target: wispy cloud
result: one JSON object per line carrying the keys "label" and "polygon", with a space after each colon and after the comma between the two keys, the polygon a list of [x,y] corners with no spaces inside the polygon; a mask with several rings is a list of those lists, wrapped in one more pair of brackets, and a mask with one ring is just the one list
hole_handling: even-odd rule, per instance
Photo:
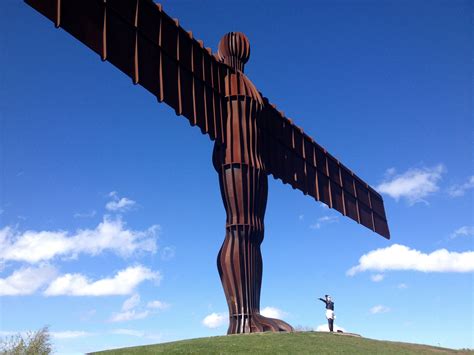
{"label": "wispy cloud", "polygon": [[283,311],[280,309],[275,307],[267,306],[260,310],[260,314],[264,316],[265,317],[272,318],[281,319],[287,316],[289,314],[288,313]]}
{"label": "wispy cloud", "polygon": [[324,225],[333,223],[338,222],[338,217],[336,216],[324,216],[319,218],[318,218],[316,223],[310,225],[310,229],[319,229]]}
{"label": "wispy cloud", "polygon": [[9,276],[0,280],[0,296],[8,296],[27,295],[32,294],[42,287],[49,283],[57,274],[57,270],[53,267],[49,265],[43,265],[38,267],[24,267],[15,271]]}
{"label": "wispy cloud", "polygon": [[160,229],[159,225],[154,225],[144,231],[137,231],[126,228],[126,224],[120,218],[112,219],[104,217],[103,221],[94,229],[77,230],[74,234],[64,231],[31,231],[20,232],[11,227],[0,228],[0,260],[7,261],[21,261],[31,263],[50,260],[56,257],[76,258],[80,253],[96,255],[108,249],[122,256],[129,256],[135,252],[142,251],[154,253],[156,249],[156,237]]}
{"label": "wispy cloud", "polygon": [[83,331],[73,331],[70,330],[66,331],[56,331],[50,332],[50,333],[53,338],[60,339],[71,339],[89,336],[95,335],[94,333]]}
{"label": "wispy cloud", "polygon": [[371,275],[371,280],[374,282],[380,282],[384,280],[384,275],[382,274],[373,274],[375,275]]}
{"label": "wispy cloud", "polygon": [[410,205],[412,205],[418,202],[427,202],[423,199],[439,190],[438,182],[442,179],[443,174],[446,170],[442,164],[439,164],[431,168],[426,167],[422,168],[412,168],[401,174],[397,174],[393,168],[387,173],[383,182],[376,187],[379,192],[387,194],[398,201],[401,198],[406,199]]}
{"label": "wispy cloud", "polygon": [[158,300],[151,301],[147,303],[146,308],[148,309],[144,309],[144,306],[140,307],[141,301],[139,294],[133,294],[130,298],[126,299],[122,305],[121,311],[112,315],[112,317],[108,320],[111,322],[121,322],[139,319],[143,319],[149,316],[153,311],[162,310],[169,308],[169,304]]}
{"label": "wispy cloud", "polygon": [[401,283],[397,285],[397,288],[401,289],[405,289],[408,288],[407,284],[403,283]]}
{"label": "wispy cloud", "polygon": [[390,311],[390,308],[383,305],[377,305],[373,307],[368,311],[372,314],[375,314],[386,313]]}
{"label": "wispy cloud", "polygon": [[136,205],[136,202],[126,197],[119,197],[116,191],[113,191],[109,193],[109,197],[111,197],[113,201],[109,201],[106,205],[106,209],[110,211],[117,212],[124,212],[131,209],[132,207]]}
{"label": "wispy cloud", "polygon": [[127,311],[132,309],[136,307],[140,302],[140,298],[139,294],[133,294],[131,297],[124,301],[123,305],[122,306],[122,311]]}
{"label": "wispy cloud", "polygon": [[67,274],[60,276],[51,282],[51,283],[44,293],[47,296],[57,296],[61,295],[76,296],[98,296],[121,295],[127,295],[133,293],[136,287],[145,280],[152,280],[158,283],[161,279],[161,274],[157,271],[153,271],[141,265],[129,267],[116,273],[113,277],[101,279],[94,281],[90,280],[85,276],[81,274]]}
{"label": "wispy cloud", "polygon": [[151,313],[147,310],[146,310],[139,312],[135,310],[131,310],[122,312],[115,314],[111,317],[110,322],[123,322],[133,320],[143,319],[147,317]]}
{"label": "wispy cloud", "polygon": [[170,307],[170,306],[168,303],[157,300],[155,300],[147,303],[147,308],[160,310],[164,310]]}
{"label": "wispy cloud", "polygon": [[79,212],[74,214],[73,217],[76,218],[91,218],[95,216],[97,211],[93,210],[92,211],[80,213]]}
{"label": "wispy cloud", "polygon": [[469,190],[474,188],[474,175],[471,175],[465,183],[452,185],[448,189],[448,194],[452,197],[459,197],[465,195],[465,193]]}
{"label": "wispy cloud", "polygon": [[456,230],[450,235],[450,239],[454,239],[458,237],[473,237],[474,235],[474,226],[462,226]]}
{"label": "wispy cloud", "polygon": [[206,327],[212,329],[214,329],[224,325],[227,324],[228,320],[228,315],[225,313],[212,313],[208,315],[202,320],[202,324]]}
{"label": "wispy cloud", "polygon": [[388,247],[374,250],[360,257],[358,265],[353,267],[347,271],[347,275],[352,276],[359,272],[370,271],[379,271],[379,272],[395,270],[430,272],[474,272],[474,251],[458,252],[451,252],[445,249],[436,250],[428,254],[408,247],[403,245],[395,244]]}

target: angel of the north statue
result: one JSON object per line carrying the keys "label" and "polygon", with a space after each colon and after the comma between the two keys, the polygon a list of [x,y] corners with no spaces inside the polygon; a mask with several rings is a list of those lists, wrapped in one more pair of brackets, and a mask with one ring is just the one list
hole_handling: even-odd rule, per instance
{"label": "angel of the north statue", "polygon": [[382,199],[380,195],[313,140],[265,98],[244,73],[244,66],[250,55],[249,41],[243,33],[233,32],[223,35],[216,55],[181,27],[177,20],[170,18],[159,5],[150,0],[25,0],[28,4],[97,53],[103,61],[109,61],[132,79],[133,83],[141,85],[157,97],[158,101],[166,103],[215,142],[212,160],[218,174],[221,193],[227,216],[225,238],[217,258],[217,265],[229,308],[229,334],[269,331],[292,331],[292,327],[284,321],[265,317],[260,314],[260,296],[262,277],[262,259],[260,247],[264,237],[264,217],[267,199],[268,174],[347,216],[388,239],[389,232]]}

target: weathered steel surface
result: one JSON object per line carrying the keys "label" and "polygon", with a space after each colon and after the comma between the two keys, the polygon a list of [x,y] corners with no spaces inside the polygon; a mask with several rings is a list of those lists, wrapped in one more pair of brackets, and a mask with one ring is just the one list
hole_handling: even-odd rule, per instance
{"label": "weathered steel surface", "polygon": [[264,235],[264,217],[267,198],[267,175],[271,175],[347,216],[386,238],[390,237],[382,197],[307,135],[264,97],[259,92],[242,71],[250,55],[250,45],[244,34],[231,32],[222,38],[217,56],[181,27],[178,22],[167,15],[159,5],[149,0],[26,0],[24,1],[100,55],[101,59],[109,61],[131,78],[133,83],[141,85],[188,120],[192,126],[197,126],[215,142],[213,162],[218,175],[223,200],[227,215],[226,235],[218,257],[218,269],[227,299],[230,317],[229,333],[292,330],[291,326],[282,321],[263,317],[259,313],[260,293],[262,277],[262,260],[260,248]]}
{"label": "weathered steel surface", "polygon": [[263,149],[262,153],[266,171],[282,181],[322,202],[359,223],[388,239],[390,236],[382,197],[377,192],[307,135],[281,112],[268,102],[268,99],[264,98],[264,107],[257,121],[263,140]]}
{"label": "weathered steel surface", "polygon": [[293,327],[280,320],[267,318],[260,315],[260,294],[262,279],[262,259],[260,247],[264,237],[264,216],[267,202],[268,186],[267,176],[261,156],[261,138],[256,122],[263,106],[262,98],[249,79],[243,74],[244,64],[248,59],[250,51],[249,43],[244,34],[231,32],[220,40],[218,56],[221,61],[231,66],[235,70],[226,77],[225,97],[227,105],[227,116],[224,143],[216,142],[213,154],[214,166],[219,175],[221,193],[227,216],[225,239],[218,256],[217,265],[228,304],[230,321],[228,334],[269,331],[292,331]]}

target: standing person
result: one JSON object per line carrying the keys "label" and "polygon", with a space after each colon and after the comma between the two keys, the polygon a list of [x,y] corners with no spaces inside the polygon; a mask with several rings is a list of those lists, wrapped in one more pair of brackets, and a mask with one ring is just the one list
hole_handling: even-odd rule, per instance
{"label": "standing person", "polygon": [[326,317],[328,321],[328,324],[330,332],[333,332],[333,325],[335,316],[334,311],[334,303],[332,300],[331,296],[327,295],[325,295],[325,299],[321,298],[318,299],[325,303],[326,307]]}

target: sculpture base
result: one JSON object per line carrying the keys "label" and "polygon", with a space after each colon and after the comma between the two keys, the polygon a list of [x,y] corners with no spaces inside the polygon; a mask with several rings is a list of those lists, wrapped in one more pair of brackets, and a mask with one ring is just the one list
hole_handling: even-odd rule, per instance
{"label": "sculpture base", "polygon": [[294,330],[292,326],[285,322],[281,320],[272,318],[267,318],[257,313],[254,314],[231,316],[229,320],[229,326],[227,334],[259,333],[260,332],[293,332]]}

